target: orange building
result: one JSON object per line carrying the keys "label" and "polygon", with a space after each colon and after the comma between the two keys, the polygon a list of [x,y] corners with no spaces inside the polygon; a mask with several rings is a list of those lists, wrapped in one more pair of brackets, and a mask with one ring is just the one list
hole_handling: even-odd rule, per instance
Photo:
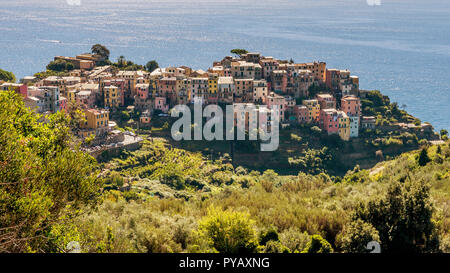
{"label": "orange building", "polygon": [[296,69],[306,70],[310,70],[314,75],[315,79],[319,81],[320,82],[325,83],[326,79],[326,63],[324,62],[311,62],[313,63],[309,63],[295,64]]}

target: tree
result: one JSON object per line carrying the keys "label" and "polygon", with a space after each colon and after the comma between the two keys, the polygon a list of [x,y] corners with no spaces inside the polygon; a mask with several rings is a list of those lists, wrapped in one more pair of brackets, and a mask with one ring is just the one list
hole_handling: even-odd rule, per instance
{"label": "tree", "polygon": [[95,203],[96,197],[100,194],[101,182],[97,177],[95,172],[96,162],[91,156],[80,151],[77,147],[70,144],[71,137],[68,119],[60,112],[47,116],[45,124],[39,121],[42,117],[25,107],[21,97],[12,91],[0,92],[0,252],[49,251],[61,251],[61,246],[52,245],[49,236],[54,226],[60,224],[64,216],[69,214],[68,208],[71,207],[71,212],[75,211],[83,205]]}
{"label": "tree", "polygon": [[329,152],[327,147],[320,149],[309,149],[303,152],[301,156],[291,157],[287,158],[290,165],[295,167],[306,173],[314,174],[318,174],[322,172],[326,172],[326,170],[330,163],[332,163],[333,157]]}
{"label": "tree", "polygon": [[74,65],[71,63],[64,60],[56,60],[49,63],[46,68],[49,70],[60,72],[66,71],[70,71],[74,69]]}
{"label": "tree", "polygon": [[110,55],[110,51],[103,45],[99,44],[96,44],[92,46],[91,51],[93,54],[97,54],[101,56],[103,59],[104,60],[108,60]]}
{"label": "tree", "polygon": [[415,253],[430,252],[437,251],[439,245],[439,241],[436,233],[437,229],[432,219],[433,207],[430,197],[430,190],[429,185],[421,181],[416,180],[412,181],[408,180],[404,182],[396,181],[391,184],[386,195],[380,198],[372,200],[365,204],[360,204],[356,209],[353,220],[360,220],[373,226],[378,231],[382,253],[403,253],[408,252]]}
{"label": "tree", "polygon": [[446,129],[442,129],[441,128],[440,133],[441,138],[443,138],[443,137],[448,135],[448,131]]}
{"label": "tree", "polygon": [[243,49],[233,49],[230,51],[233,55],[234,54],[240,57],[244,54],[247,54],[248,52],[247,50]]}
{"label": "tree", "polygon": [[127,62],[124,56],[122,55],[118,57],[117,61],[117,65],[122,68],[126,66],[127,66]]}
{"label": "tree", "polygon": [[248,213],[231,211],[225,211],[219,208],[210,207],[208,211],[208,215],[199,222],[198,227],[197,236],[202,240],[207,241],[210,246],[221,253],[252,253],[256,252],[258,246],[256,232],[254,228],[255,222],[251,220]]}
{"label": "tree", "polygon": [[342,232],[338,236],[337,241],[339,242],[340,246],[344,252],[353,253],[367,253],[368,251],[366,248],[368,243],[372,241],[380,242],[378,231],[370,224],[358,219],[345,226]]}
{"label": "tree", "polygon": [[428,155],[428,153],[426,148],[423,148],[420,153],[418,159],[418,163],[420,166],[424,166],[431,161],[431,160]]}
{"label": "tree", "polygon": [[331,244],[319,235],[313,235],[310,242],[308,243],[306,248],[301,252],[303,253],[332,253],[333,251]]}
{"label": "tree", "polygon": [[16,82],[16,78],[14,74],[11,72],[0,69],[0,80],[8,82]]}
{"label": "tree", "polygon": [[145,68],[148,70],[146,71],[152,72],[158,68],[159,68],[159,64],[155,61],[157,60],[152,60],[146,63]]}

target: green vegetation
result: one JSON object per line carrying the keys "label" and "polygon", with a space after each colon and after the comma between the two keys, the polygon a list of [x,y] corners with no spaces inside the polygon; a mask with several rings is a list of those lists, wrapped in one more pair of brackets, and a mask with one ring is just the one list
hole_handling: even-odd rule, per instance
{"label": "green vegetation", "polygon": [[34,77],[36,77],[36,80],[41,80],[51,76],[60,76],[58,77],[68,76],[69,74],[69,72],[67,71],[61,71],[45,70],[47,71],[39,72],[34,74]]}
{"label": "green vegetation", "polygon": [[144,66],[137,64],[129,60],[125,60],[127,59],[123,56],[119,56],[116,63],[112,63],[112,65],[120,70],[127,71],[131,71],[144,70],[145,68]]}
{"label": "green vegetation", "polygon": [[33,113],[24,106],[21,97],[13,92],[0,92],[0,252],[60,252],[70,240],[79,238],[64,223],[77,214],[77,210],[83,206],[95,203],[96,198],[99,194],[101,182],[94,173],[95,161],[92,157],[81,152],[71,144],[71,137],[68,125],[69,121],[60,113],[45,117],[47,122],[43,123],[39,122],[40,116]]}
{"label": "green vegetation", "polygon": [[362,112],[364,116],[375,116],[377,119],[377,125],[389,125],[396,122],[414,123],[418,123],[420,126],[420,120],[410,115],[404,110],[400,109],[397,103],[390,103],[389,97],[382,95],[380,91],[374,90],[370,91],[366,94],[366,98],[361,99],[362,108]]}
{"label": "green vegetation", "polygon": [[301,172],[295,176],[282,176],[270,169],[262,173],[228,165],[226,156],[211,161],[199,154],[173,148],[161,139],[145,142],[141,150],[133,152],[125,152],[119,157],[103,163],[102,168],[112,170],[104,173],[108,186],[103,196],[104,203],[94,212],[85,214],[74,220],[82,235],[81,241],[84,251],[98,251],[98,244],[108,244],[108,237],[115,238],[107,251],[118,252],[226,252],[237,253],[260,252],[299,252],[317,253],[340,252],[367,252],[367,242],[378,241],[381,245],[382,252],[431,252],[448,251],[450,216],[445,209],[448,205],[450,192],[450,148],[448,144],[424,148],[431,160],[426,166],[420,166],[418,162],[420,151],[405,153],[395,160],[380,163],[370,171],[356,168],[341,179],[334,180],[324,173],[309,175]]}
{"label": "green vegetation", "polygon": [[152,72],[158,68],[159,68],[159,64],[155,61],[157,60],[152,60],[146,63],[145,67],[148,72]]}
{"label": "green vegetation", "polygon": [[239,57],[240,57],[244,54],[247,54],[248,52],[247,50],[243,49],[233,49],[229,52],[236,55]]}
{"label": "green vegetation", "polygon": [[49,70],[57,72],[66,72],[70,71],[74,69],[74,65],[70,62],[63,60],[56,60],[49,63],[46,68]]}
{"label": "green vegetation", "polygon": [[[225,253],[252,253],[256,251],[258,246],[256,232],[254,225],[254,221],[250,219],[249,214],[241,212],[225,211],[215,208],[210,208],[208,211],[208,215],[201,219],[198,224],[198,230],[193,234],[199,242],[199,245],[193,245],[192,247],[194,251],[201,250],[202,253],[210,250]],[[204,244],[209,247],[206,250],[199,248]]]}
{"label": "green vegetation", "polygon": [[109,60],[110,52],[106,47],[106,46],[100,44],[96,44],[92,46],[91,51],[93,54],[97,54],[101,56],[102,57],[104,61]]}
{"label": "green vegetation", "polygon": [[0,69],[0,81],[12,82],[16,82],[16,78],[14,74],[11,72],[10,72]]}

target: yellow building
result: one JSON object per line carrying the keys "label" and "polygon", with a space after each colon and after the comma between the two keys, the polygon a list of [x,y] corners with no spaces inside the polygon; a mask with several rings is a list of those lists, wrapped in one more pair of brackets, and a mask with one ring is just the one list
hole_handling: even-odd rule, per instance
{"label": "yellow building", "polygon": [[87,109],[85,112],[85,121],[80,124],[80,126],[82,129],[80,133],[84,138],[92,134],[99,135],[106,133],[109,129],[109,113],[107,110],[93,109]]}
{"label": "yellow building", "polygon": [[110,86],[105,86],[104,89],[104,106],[107,107],[111,108],[115,107],[119,107],[120,101],[120,96],[118,87],[112,85]]}
{"label": "yellow building", "polygon": [[157,96],[156,94],[158,90],[158,79],[156,78],[150,78],[149,81],[149,96],[151,96],[151,98],[155,98]]}
{"label": "yellow building", "polygon": [[347,141],[350,139],[350,119],[345,112],[341,111],[338,111],[339,130],[338,131],[339,135],[342,140]]}
{"label": "yellow building", "polygon": [[74,90],[69,90],[71,91],[67,91],[67,98],[69,102],[74,103],[75,103],[76,99],[76,95],[78,91]]}
{"label": "yellow building", "polygon": [[208,83],[208,92],[211,94],[217,94],[218,90],[218,76],[217,74],[213,74],[209,76]]}
{"label": "yellow building", "polygon": [[306,106],[308,110],[307,118],[307,122],[317,122],[319,121],[320,109],[320,105],[317,99],[314,99],[310,100],[303,100],[302,104]]}

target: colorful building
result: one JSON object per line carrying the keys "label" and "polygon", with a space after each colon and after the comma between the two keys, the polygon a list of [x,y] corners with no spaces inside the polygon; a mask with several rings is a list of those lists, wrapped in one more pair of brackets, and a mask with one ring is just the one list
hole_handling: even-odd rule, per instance
{"label": "colorful building", "polygon": [[154,108],[155,110],[159,110],[164,113],[168,113],[169,107],[166,97],[156,97],[155,100],[155,104]]}
{"label": "colorful building", "polygon": [[268,108],[279,113],[280,121],[281,122],[285,120],[285,113],[287,109],[287,105],[286,101],[284,97],[273,92],[271,92],[269,96],[267,98],[266,104]]}
{"label": "colorful building", "polygon": [[324,62],[314,62],[310,63],[295,64],[295,67],[298,69],[311,71],[313,74],[315,79],[320,83],[324,83],[326,82],[327,74],[326,63]]}
{"label": "colorful building", "polygon": [[235,90],[234,97],[236,102],[251,101],[253,100],[253,79],[235,79]]}
{"label": "colorful building", "polygon": [[305,123],[309,122],[309,112],[307,107],[303,105],[296,105],[294,108],[294,113],[296,117],[297,122],[300,123]]}
{"label": "colorful building", "polygon": [[281,94],[286,94],[287,85],[288,81],[288,76],[286,71],[284,70],[276,70],[272,72],[271,77],[271,90],[276,93]]}
{"label": "colorful building", "polygon": [[233,77],[219,77],[218,82],[218,84],[219,102],[224,103],[233,103],[233,98],[235,86]]}
{"label": "colorful building", "polygon": [[120,99],[121,95],[120,96],[119,88],[113,85],[109,85],[111,86],[105,86],[103,89],[104,102],[104,106],[107,108],[114,108],[119,107],[120,103]]}
{"label": "colorful building", "polygon": [[321,129],[325,130],[328,134],[328,135],[335,134],[339,134],[339,115],[337,110],[328,108],[329,109],[321,109],[320,114],[320,120],[319,124]]}
{"label": "colorful building", "polygon": [[342,140],[347,141],[350,139],[350,120],[346,113],[342,111],[338,111],[339,130],[338,131],[339,135]]}
{"label": "colorful building", "polygon": [[88,136],[91,133],[95,133],[95,135],[99,136],[104,134],[108,132],[109,130],[109,113],[107,110],[93,109],[87,109],[85,112],[85,121],[80,124],[80,127],[86,130],[82,130],[81,134],[84,136]]}
{"label": "colorful building", "polygon": [[11,90],[21,95],[22,95],[23,98],[26,98],[28,95],[28,86],[24,84],[8,83],[4,83],[0,85],[0,90],[4,91]]}
{"label": "colorful building", "polygon": [[319,103],[321,109],[336,109],[336,101],[332,95],[328,94],[318,94],[316,97]]}
{"label": "colorful building", "polygon": [[318,100],[314,99],[310,100],[303,100],[302,104],[306,106],[308,109],[308,118],[307,122],[310,123],[319,122],[320,110],[320,106],[318,102]]}
{"label": "colorful building", "polygon": [[262,104],[266,104],[266,102],[268,94],[268,90],[267,81],[265,80],[257,80],[253,81],[253,102]]}
{"label": "colorful building", "polygon": [[360,100],[358,97],[354,96],[344,96],[341,100],[341,110],[345,112],[348,116],[358,116],[358,118],[361,114],[361,105]]}

